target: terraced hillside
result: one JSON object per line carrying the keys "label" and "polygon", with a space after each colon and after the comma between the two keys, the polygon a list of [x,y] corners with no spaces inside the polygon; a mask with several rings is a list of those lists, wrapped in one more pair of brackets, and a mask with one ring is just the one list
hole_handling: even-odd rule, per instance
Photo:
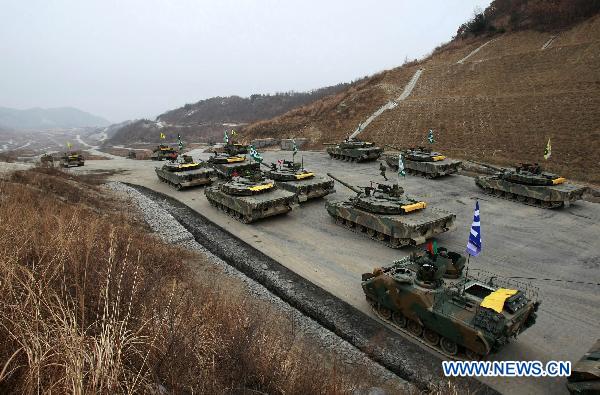
{"label": "terraced hillside", "polygon": [[[396,105],[385,111],[366,127],[359,137],[383,144],[392,144],[405,147],[425,143],[428,128],[436,130],[435,148],[455,157],[470,159],[482,159],[505,166],[519,161],[543,161],[543,151],[548,138],[552,139],[552,158],[544,165],[569,177],[596,184],[600,183],[600,167],[596,162],[600,147],[600,17],[596,16],[561,32],[540,32],[528,30],[452,41],[422,61],[383,72],[341,93],[290,111],[279,117],[249,125],[244,131],[254,137],[309,137],[313,147],[319,147],[322,142],[339,140],[345,138],[380,107],[393,100]],[[422,73],[410,95],[403,100],[397,100],[412,76],[420,68]]]}

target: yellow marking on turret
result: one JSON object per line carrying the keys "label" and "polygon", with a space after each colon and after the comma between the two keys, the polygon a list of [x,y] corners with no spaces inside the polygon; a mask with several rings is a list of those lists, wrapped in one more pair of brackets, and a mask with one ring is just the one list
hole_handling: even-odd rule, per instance
{"label": "yellow marking on turret", "polygon": [[193,167],[198,166],[198,163],[187,163],[183,164],[179,164],[178,168],[182,169],[183,168]]}
{"label": "yellow marking on turret", "polygon": [[406,212],[410,212],[426,208],[426,206],[427,206],[425,202],[417,202],[417,203],[406,205],[401,206],[402,209]]}
{"label": "yellow marking on turret", "polygon": [[245,157],[241,156],[235,156],[233,157],[229,157],[227,158],[227,162],[230,163],[243,162],[245,159]]}
{"label": "yellow marking on turret", "polygon": [[174,150],[173,148],[167,147],[161,147],[160,150],[163,151],[170,151]]}
{"label": "yellow marking on turret", "polygon": [[267,183],[269,184],[264,184],[251,187],[248,188],[249,190],[254,191],[259,191],[272,188],[274,186],[273,183]]}
{"label": "yellow marking on turret", "polygon": [[315,176],[314,175],[314,173],[310,172],[306,173],[298,174],[296,174],[295,177],[298,181],[299,180],[307,178]]}
{"label": "yellow marking on turret", "polygon": [[437,155],[432,158],[434,162],[435,161],[440,161],[445,159],[447,158],[443,155]]}
{"label": "yellow marking on turret", "polygon": [[77,155],[71,155],[70,154],[69,159],[77,159],[80,157]]}
{"label": "yellow marking on turret", "polygon": [[564,183],[566,180],[567,179],[563,177],[559,177],[557,178],[552,180],[553,185],[556,185]]}
{"label": "yellow marking on turret", "polygon": [[504,302],[511,296],[519,292],[516,290],[501,288],[498,289],[487,296],[483,299],[480,305],[482,307],[489,308],[499,313],[503,311]]}

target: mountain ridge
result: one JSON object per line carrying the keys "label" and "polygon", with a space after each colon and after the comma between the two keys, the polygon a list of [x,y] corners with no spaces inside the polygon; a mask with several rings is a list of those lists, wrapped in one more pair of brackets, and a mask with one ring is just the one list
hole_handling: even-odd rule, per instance
{"label": "mountain ridge", "polygon": [[5,107],[0,107],[0,127],[7,129],[25,130],[40,129],[66,128],[87,127],[97,127],[108,126],[111,122],[101,117],[81,110],[73,107],[63,107],[47,108],[35,107],[27,109],[17,109]]}

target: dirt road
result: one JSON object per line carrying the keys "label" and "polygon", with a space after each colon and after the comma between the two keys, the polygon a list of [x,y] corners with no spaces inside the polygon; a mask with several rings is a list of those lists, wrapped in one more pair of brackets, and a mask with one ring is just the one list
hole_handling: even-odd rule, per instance
{"label": "dirt road", "polygon": [[[456,229],[437,238],[437,245],[464,252],[476,200],[480,201],[483,242],[483,253],[470,261],[469,271],[484,270],[498,275],[558,279],[567,281],[532,281],[540,290],[541,305],[537,324],[491,359],[496,360],[577,360],[600,335],[600,286],[574,283],[569,281],[600,283],[600,205],[587,202],[579,202],[569,208],[558,210],[545,210],[483,195],[468,176],[453,176],[439,181],[408,176],[400,182],[408,194],[427,201],[430,206],[443,208],[457,214]],[[335,225],[324,208],[324,201],[309,202],[285,216],[262,221],[252,225],[244,225],[223,214],[208,204],[201,188],[178,192],[159,181],[153,171],[158,162],[114,159],[112,160],[86,161],[86,166],[72,171],[120,169],[127,170],[112,179],[141,185],[176,198],[292,270],[366,313],[371,314],[360,287],[360,275],[408,254],[414,249],[394,250]],[[330,172],[355,185],[366,186],[370,180],[382,181],[376,163],[351,163],[332,160],[322,152],[300,152],[297,157],[304,156],[305,165],[318,173]],[[503,393],[566,393],[564,378],[487,378],[481,380]],[[268,151],[263,153],[266,161],[292,158],[289,152]],[[326,199],[340,200],[350,196],[350,191],[336,183],[337,192]],[[192,156],[206,158],[207,154],[194,151]]]}

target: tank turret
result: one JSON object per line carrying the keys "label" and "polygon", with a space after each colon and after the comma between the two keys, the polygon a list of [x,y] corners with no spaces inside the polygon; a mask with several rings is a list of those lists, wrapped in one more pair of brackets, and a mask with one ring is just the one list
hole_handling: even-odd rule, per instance
{"label": "tank turret", "polygon": [[194,162],[191,156],[184,155],[180,155],[177,159],[169,162],[161,167],[154,169],[160,181],[164,182],[174,187],[178,190],[200,185],[206,185],[212,183],[216,178],[214,169],[210,168],[206,162]]}
{"label": "tank turret", "polygon": [[536,291],[531,288],[524,289],[519,285],[492,275],[488,278],[478,278],[456,270],[457,263],[464,262],[464,256],[441,248],[438,252],[415,253],[396,261],[391,265],[377,268],[371,273],[365,273],[362,277],[362,287],[366,297],[378,316],[408,336],[416,338],[423,343],[453,359],[463,358],[476,359],[497,351],[518,335],[535,323],[539,303]]}
{"label": "tank turret", "polygon": [[487,193],[510,200],[515,200],[525,204],[546,208],[557,208],[569,205],[575,201],[580,200],[587,188],[582,186],[567,183],[565,178],[553,173],[543,171],[542,167],[537,163],[521,163],[513,169],[501,168],[477,162],[473,162],[477,164],[492,170],[494,174],[490,176],[477,176],[474,183]]}
{"label": "tank turret", "polygon": [[405,195],[403,188],[396,184],[373,183],[369,186],[363,187],[355,187],[343,181],[327,172],[328,176],[353,191],[356,195],[343,202],[327,202],[326,207],[328,212],[338,223],[359,233],[363,233],[393,248],[398,248],[408,245],[415,245],[422,244],[429,238],[454,228],[455,215],[445,211],[428,207],[426,202],[410,198]]}

